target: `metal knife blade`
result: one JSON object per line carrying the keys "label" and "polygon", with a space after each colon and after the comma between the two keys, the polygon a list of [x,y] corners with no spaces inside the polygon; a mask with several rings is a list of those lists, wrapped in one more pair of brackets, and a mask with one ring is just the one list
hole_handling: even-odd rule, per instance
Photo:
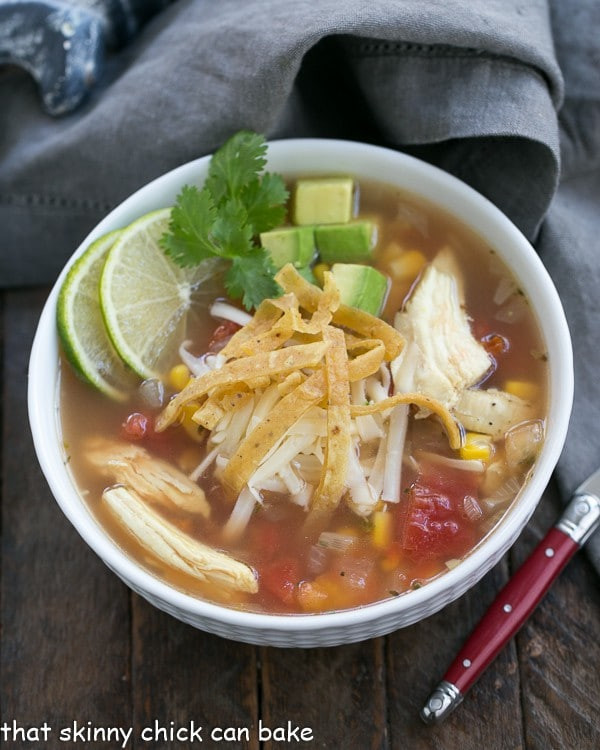
{"label": "metal knife blade", "polygon": [[555,527],[564,533],[581,547],[597,528],[600,522],[600,469],[598,469],[585,480],[576,490]]}
{"label": "metal knife blade", "polygon": [[600,467],[584,481],[577,489],[573,495],[588,494],[593,494],[600,498]]}

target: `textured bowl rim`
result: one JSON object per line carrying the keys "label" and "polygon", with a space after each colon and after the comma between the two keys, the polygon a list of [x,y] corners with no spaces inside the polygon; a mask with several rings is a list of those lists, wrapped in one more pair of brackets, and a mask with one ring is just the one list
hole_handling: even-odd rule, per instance
{"label": "textured bowl rim", "polygon": [[[518,499],[499,524],[459,565],[421,588],[391,599],[351,609],[317,614],[272,615],[239,610],[198,599],[168,585],[136,564],[103,530],[77,492],[62,454],[58,420],[57,391],[59,381],[58,350],[55,316],[57,293],[69,266],[93,240],[112,229],[119,228],[148,211],[168,205],[184,183],[201,183],[206,174],[209,156],[186,163],[146,184],[109,213],[87,236],[69,260],[55,284],[44,307],[34,339],[29,366],[28,409],[35,449],[43,472],[57,502],[83,539],[119,577],[139,592],[202,621],[212,621],[250,633],[266,630],[294,634],[364,626],[368,637],[368,624],[394,615],[398,627],[429,615],[464,592],[466,579],[473,585],[492,567],[518,536],[536,507],[560,455],[566,437],[573,397],[573,365],[570,335],[558,293],[537,254],[521,232],[490,201],[450,174],[401,152],[357,142],[322,139],[293,139],[269,142],[268,169],[291,173],[344,172],[393,184],[418,195],[458,217],[487,241],[513,270],[532,306],[548,350],[549,370],[549,408],[546,439],[534,471]],[[411,620],[411,611],[422,610],[427,610]],[[426,609],[429,601],[439,603]]]}

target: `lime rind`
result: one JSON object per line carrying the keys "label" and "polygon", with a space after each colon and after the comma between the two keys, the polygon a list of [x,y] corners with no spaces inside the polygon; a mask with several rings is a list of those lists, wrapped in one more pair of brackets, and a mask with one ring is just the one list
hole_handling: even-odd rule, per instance
{"label": "lime rind", "polygon": [[60,289],[57,304],[57,328],[65,355],[80,378],[114,400],[123,401],[127,399],[132,386],[136,381],[134,374],[126,368],[107,335],[100,307],[99,294],[99,281],[106,256],[123,231],[117,230],[103,236],[91,244],[70,268]]}
{"label": "lime rind", "polygon": [[[184,340],[188,313],[192,305],[197,303],[198,287],[216,275],[216,264],[206,260],[198,266],[181,268],[168,258],[160,246],[160,239],[169,227],[171,208],[165,208],[142,216],[124,230],[109,252],[100,278],[100,303],[106,329],[114,347],[126,364],[143,379],[161,377],[176,359],[179,345]],[[206,290],[207,303],[215,297],[214,284],[210,284]]]}

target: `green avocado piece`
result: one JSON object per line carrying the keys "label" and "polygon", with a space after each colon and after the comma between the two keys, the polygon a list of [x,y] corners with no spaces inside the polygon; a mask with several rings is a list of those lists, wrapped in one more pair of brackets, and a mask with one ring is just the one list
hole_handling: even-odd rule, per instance
{"label": "green avocado piece", "polygon": [[299,225],[328,224],[343,223],[350,221],[353,213],[354,187],[354,180],[350,177],[329,177],[327,178],[302,178],[297,180],[294,192],[292,210],[292,220],[294,224]]}
{"label": "green avocado piece", "polygon": [[314,233],[316,246],[322,261],[327,263],[363,261],[371,261],[374,245],[374,224],[369,221],[358,221],[353,223],[329,225],[315,227]]}
{"label": "green avocado piece", "polygon": [[340,293],[341,302],[349,306],[357,308],[376,316],[381,312],[388,291],[388,278],[373,267],[358,264],[336,263],[331,270]]}
{"label": "green avocado piece", "polygon": [[311,263],[315,254],[314,232],[313,227],[288,227],[261,233],[260,238],[261,244],[268,252],[276,268],[279,269],[288,263],[292,263],[296,268],[303,268]]}

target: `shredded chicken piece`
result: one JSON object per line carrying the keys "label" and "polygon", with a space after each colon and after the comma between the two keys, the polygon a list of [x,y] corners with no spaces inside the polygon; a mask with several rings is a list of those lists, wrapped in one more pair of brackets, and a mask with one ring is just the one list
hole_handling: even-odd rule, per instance
{"label": "shredded chicken piece", "polygon": [[497,389],[479,390],[464,390],[457,402],[454,413],[467,430],[491,435],[495,439],[502,438],[509,428],[521,422],[533,418],[533,406],[519,397]]}
{"label": "shredded chicken piece", "polygon": [[[490,368],[491,362],[484,348],[472,335],[468,318],[461,303],[458,281],[450,274],[438,267],[435,261],[425,271],[408,302],[404,311],[397,314],[395,322],[396,327],[408,341],[413,341],[417,348],[417,363],[410,389],[433,397],[449,410],[453,408],[463,390],[475,384]],[[440,266],[446,268],[447,264],[440,259]]]}
{"label": "shredded chicken piece", "polygon": [[129,443],[96,438],[86,446],[86,457],[103,475],[133,490],[144,499],[154,502],[171,504],[185,511],[198,514],[208,518],[210,514],[210,507],[203,491],[198,485],[173,466],[151,454],[140,446]]}
{"label": "shredded chicken piece", "polygon": [[247,565],[192,538],[163,517],[143,500],[136,492],[122,486],[106,489],[102,496],[103,501],[120,522],[138,541],[142,546],[165,563],[201,580],[207,580],[235,590],[253,593],[258,592],[258,582],[255,572]]}

